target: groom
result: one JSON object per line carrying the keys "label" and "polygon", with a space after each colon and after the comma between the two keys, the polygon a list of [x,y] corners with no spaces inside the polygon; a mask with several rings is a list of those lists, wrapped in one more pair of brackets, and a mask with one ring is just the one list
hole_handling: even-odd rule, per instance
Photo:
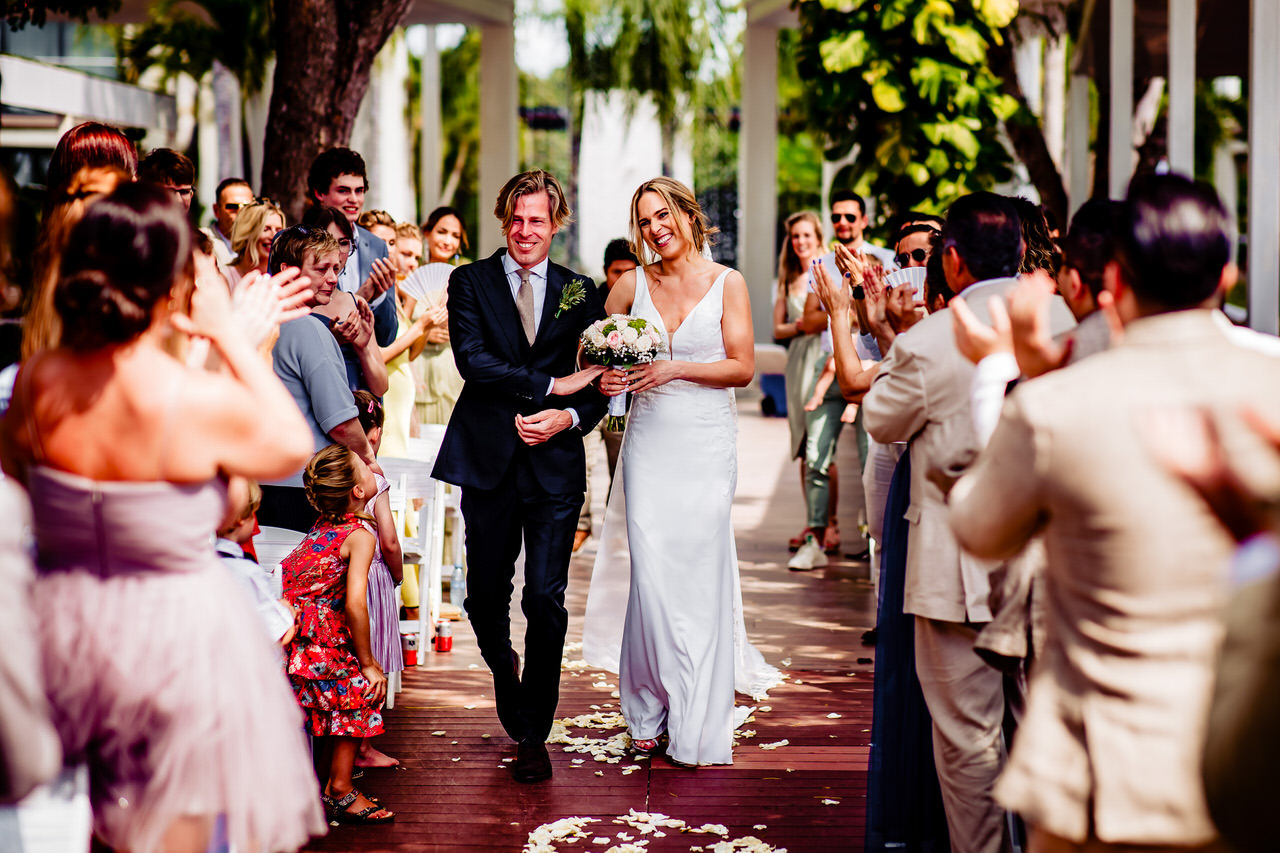
{"label": "groom", "polygon": [[[493,674],[498,717],[508,734],[519,744],[512,774],[521,783],[549,779],[552,769],[545,745],[555,713],[567,614],[564,601],[572,544],[585,488],[583,437],[602,417],[608,403],[590,384],[601,368],[575,372],[578,339],[586,326],[606,315],[593,281],[547,260],[552,238],[571,215],[561,186],[551,174],[537,169],[512,177],[500,191],[494,211],[506,236],[506,249],[453,271],[449,286],[449,329],[454,357],[465,385],[451,417],[432,476],[462,487],[461,508],[465,522],[468,570],[466,607],[483,657]],[[509,635],[513,571],[523,542],[525,555],[522,606],[527,622],[524,675]]]}

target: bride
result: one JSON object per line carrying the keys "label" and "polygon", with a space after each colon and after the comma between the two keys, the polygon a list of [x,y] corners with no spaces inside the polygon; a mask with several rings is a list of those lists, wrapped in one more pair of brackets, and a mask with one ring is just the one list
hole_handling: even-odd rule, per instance
{"label": "bride", "polygon": [[632,198],[630,236],[641,257],[657,259],[623,275],[609,292],[607,312],[633,314],[659,326],[669,343],[669,357],[625,371],[606,371],[599,380],[601,392],[611,396],[630,391],[634,396],[589,595],[584,627],[584,655],[591,664],[620,672],[621,704],[636,753],[653,754],[666,740],[669,759],[687,765],[732,763],[735,689],[760,697],[780,676],[745,639],[736,551],[730,515],[737,477],[737,422],[732,388],[748,385],[754,374],[754,342],[747,287],[741,274],[702,256],[712,229],[689,188],[664,176],[642,184]]}

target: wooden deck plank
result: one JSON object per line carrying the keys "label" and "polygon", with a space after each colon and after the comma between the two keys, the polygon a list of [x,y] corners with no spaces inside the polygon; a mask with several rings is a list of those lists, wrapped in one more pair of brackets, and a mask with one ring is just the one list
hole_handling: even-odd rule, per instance
{"label": "wooden deck plank", "polygon": [[[871,624],[872,598],[865,565],[838,560],[826,569],[804,574],[786,572],[784,542],[804,524],[795,463],[786,458],[786,423],[745,414],[741,419],[739,490],[734,510],[748,632],[766,657],[789,675],[744,727],[756,735],[736,741],[733,766],[692,769],[677,768],[660,757],[606,764],[552,745],[553,780],[530,787],[513,782],[508,766],[515,749],[495,717],[491,683],[466,622],[454,623],[455,651],[443,654],[423,652],[423,665],[408,672],[378,747],[402,760],[403,770],[370,770],[356,784],[398,813],[395,824],[366,827],[336,827],[306,848],[315,851],[520,851],[533,829],[566,816],[592,817],[587,839],[557,847],[565,851],[604,851],[590,839],[645,835],[613,821],[631,810],[659,812],[692,824],[723,824],[734,838],[752,835],[789,851],[850,851],[862,849],[872,700],[872,651],[859,646],[858,637]],[[589,668],[564,672],[558,714],[566,718],[594,711],[617,711],[616,675]],[[571,641],[578,640],[596,542],[592,540],[572,563],[568,598]],[[669,830],[664,838],[648,837],[647,851],[686,851],[721,839]],[[857,505],[852,435],[841,439],[842,510]],[[841,523],[848,549],[854,550],[855,519],[845,513]],[[604,485],[597,470],[596,531],[603,520]],[[513,608],[513,634],[520,636],[523,629],[518,603]],[[603,737],[614,732],[576,730],[573,734]],[[760,747],[786,739],[788,744],[769,751]],[[625,776],[622,768],[640,766]]]}

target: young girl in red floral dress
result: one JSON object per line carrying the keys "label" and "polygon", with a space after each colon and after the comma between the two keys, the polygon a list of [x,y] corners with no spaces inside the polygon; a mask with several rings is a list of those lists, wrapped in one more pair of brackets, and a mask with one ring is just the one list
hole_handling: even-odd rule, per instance
{"label": "young girl in red floral dress", "polygon": [[287,673],[307,719],[307,729],[315,738],[317,766],[330,768],[322,797],[331,819],[346,823],[386,823],[395,816],[353,788],[352,773],[359,740],[383,733],[381,710],[386,690],[386,679],[372,653],[366,588],[375,544],[374,535],[362,525],[364,507],[377,490],[373,472],[352,452],[336,443],[319,451],[308,464],[303,478],[307,496],[321,516],[302,543],[282,563],[283,596],[300,611],[298,632],[288,647]]}

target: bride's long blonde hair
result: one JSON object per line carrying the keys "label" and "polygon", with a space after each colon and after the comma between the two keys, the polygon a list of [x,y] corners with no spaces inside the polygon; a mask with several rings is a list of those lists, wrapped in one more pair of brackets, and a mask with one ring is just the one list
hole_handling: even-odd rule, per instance
{"label": "bride's long blonde hair", "polygon": [[686,214],[674,216],[676,229],[690,244],[692,253],[700,253],[712,243],[711,238],[720,230],[711,225],[692,191],[682,183],[667,177],[657,177],[642,183],[634,193],[630,209],[629,241],[632,251],[641,262],[647,264],[657,259],[657,253],[648,246],[643,237],[639,224],[638,204],[644,194],[651,191],[657,193],[670,211]]}

